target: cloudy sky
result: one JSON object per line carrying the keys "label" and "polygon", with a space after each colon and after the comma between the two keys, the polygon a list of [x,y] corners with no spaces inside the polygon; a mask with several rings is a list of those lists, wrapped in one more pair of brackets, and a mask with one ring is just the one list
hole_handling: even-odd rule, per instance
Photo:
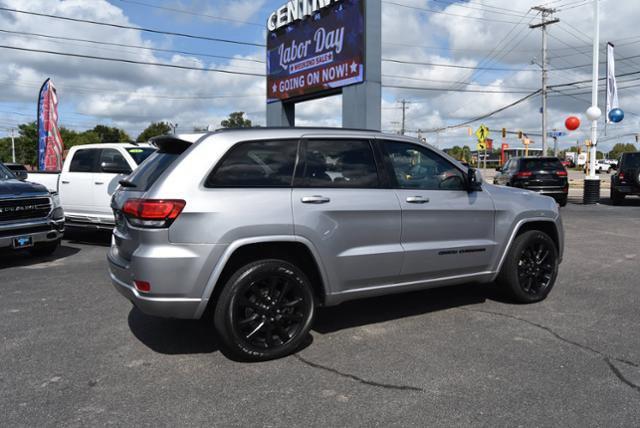
{"label": "cloudy sky", "polygon": [[[37,92],[44,79],[51,76],[59,91],[61,124],[80,131],[99,123],[122,127],[135,137],[149,122],[162,120],[178,124],[178,131],[190,131],[196,126],[216,125],[232,111],[244,111],[256,124],[265,124],[265,78],[251,75],[264,73],[265,18],[285,0],[0,0],[0,7],[120,25],[191,34],[246,43],[226,43],[111,27],[0,10],[0,135],[5,136],[10,128],[35,118]],[[405,127],[413,133],[455,125],[505,106],[540,88],[541,30],[528,27],[541,19],[530,7],[541,4],[556,8],[560,22],[549,27],[550,85],[555,85],[591,79],[592,1],[583,0],[382,0],[383,99],[382,104],[383,129],[392,132],[400,129],[399,99],[409,100]],[[617,75],[640,72],[637,0],[601,0],[601,45],[609,41],[616,45]],[[549,96],[549,127],[563,129],[564,119],[572,113],[581,116],[582,128],[560,139],[561,149],[587,137],[589,130],[582,113],[590,104],[590,83],[560,87]],[[619,77],[620,104],[627,114],[622,124],[610,125],[600,147],[606,149],[618,141],[631,142],[639,131],[640,95],[640,73]],[[473,125],[486,124],[491,128],[540,132],[540,97],[535,97]],[[341,101],[339,96],[300,104],[297,110],[297,125],[341,125]],[[199,71],[80,58],[12,49],[8,47],[87,55],[247,73],[243,74]],[[428,140],[440,147],[473,143],[465,127],[424,133]],[[423,90],[393,88],[389,86],[417,86]]]}

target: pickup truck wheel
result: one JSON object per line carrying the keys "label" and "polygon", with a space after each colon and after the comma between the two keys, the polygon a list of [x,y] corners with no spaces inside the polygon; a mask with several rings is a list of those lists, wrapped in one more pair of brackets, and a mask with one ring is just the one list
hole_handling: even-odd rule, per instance
{"label": "pickup truck wheel", "polygon": [[505,260],[497,280],[502,289],[515,301],[521,303],[531,303],[544,300],[551,290],[556,280],[558,269],[558,252],[554,242],[548,235],[540,231],[527,231],[516,238]]}
{"label": "pickup truck wheel", "polygon": [[47,256],[53,254],[59,246],[61,242],[59,238],[58,240],[41,244],[37,244],[33,247],[30,250],[31,255],[36,256]]}
{"label": "pickup truck wheel", "polygon": [[230,357],[245,361],[262,361],[282,357],[292,353],[299,349],[308,334],[314,318],[315,309],[314,296],[311,284],[304,273],[291,263],[282,260],[270,259],[257,261],[246,265],[237,270],[226,283],[216,303],[214,314],[214,325],[220,339],[222,348]]}

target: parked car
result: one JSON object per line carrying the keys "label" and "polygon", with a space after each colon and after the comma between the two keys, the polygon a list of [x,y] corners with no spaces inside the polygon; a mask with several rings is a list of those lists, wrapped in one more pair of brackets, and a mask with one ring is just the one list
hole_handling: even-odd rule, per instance
{"label": "parked car", "polygon": [[211,310],[215,329],[226,354],[244,360],[262,360],[284,356],[297,350],[311,327],[317,305],[329,306],[353,299],[470,282],[488,283],[495,280],[515,301],[528,303],[543,300],[553,287],[563,251],[563,228],[556,202],[528,191],[484,184],[480,174],[438,150],[411,138],[365,131],[293,128],[257,128],[204,133],[195,144],[166,136],[155,141],[159,149],[115,192],[112,205],[117,222],[108,256],[111,278],[116,289],[147,314],[178,318],[200,318]]}
{"label": "parked car", "polygon": [[28,174],[28,179],[42,184],[54,192],[58,192],[64,209],[68,226],[101,229],[112,229],[115,223],[110,204],[110,200],[120,181],[133,171],[137,166],[156,150],[153,146],[146,144],[115,143],[111,144],[91,144],[71,147],[65,160],[61,172],[33,172]]}
{"label": "parked car", "polygon": [[566,206],[568,197],[568,175],[567,171],[558,158],[552,157],[519,157],[511,159],[500,168],[496,169],[498,173],[494,177],[494,184],[502,185],[521,188],[529,190],[545,195],[553,197],[561,206]]}
{"label": "parked car", "polygon": [[50,193],[44,186],[34,183],[26,182],[18,179],[13,172],[0,163],[0,249],[4,250],[8,249],[13,250],[29,249],[33,255],[47,255],[52,253],[58,248],[64,229],[64,214],[57,195]]}
{"label": "parked car", "polygon": [[640,152],[628,152],[621,155],[617,168],[617,172],[611,176],[610,198],[614,205],[618,205],[622,203],[627,195],[640,195]]}
{"label": "parked car", "polygon": [[16,163],[4,163],[4,166],[12,172],[16,177],[18,179],[23,181],[27,179],[28,175],[28,171],[27,169],[24,165]]}

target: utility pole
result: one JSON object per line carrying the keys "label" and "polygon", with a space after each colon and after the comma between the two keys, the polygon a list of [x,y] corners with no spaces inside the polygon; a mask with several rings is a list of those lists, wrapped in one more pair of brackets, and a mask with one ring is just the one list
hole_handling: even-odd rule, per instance
{"label": "utility pole", "polygon": [[400,135],[405,135],[405,129],[406,131],[405,122],[407,104],[410,104],[410,102],[404,99],[403,98],[400,102],[402,105],[402,113],[401,128]]}
{"label": "utility pole", "polygon": [[14,130],[15,129],[11,128],[11,132],[12,150],[12,162],[15,163],[16,163],[15,149],[15,147]]}
{"label": "utility pole", "polygon": [[559,22],[560,20],[551,16],[556,10],[554,9],[543,6],[536,6],[531,9],[541,12],[541,22],[537,24],[532,24],[528,26],[532,29],[537,28],[542,28],[542,89],[541,93],[542,99],[542,156],[546,156],[547,144],[547,82],[548,78],[547,71],[547,26]]}

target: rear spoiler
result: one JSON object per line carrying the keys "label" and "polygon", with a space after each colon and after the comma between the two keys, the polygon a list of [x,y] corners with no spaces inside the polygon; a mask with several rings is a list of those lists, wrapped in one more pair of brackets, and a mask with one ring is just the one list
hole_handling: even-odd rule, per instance
{"label": "rear spoiler", "polygon": [[164,153],[175,154],[181,154],[190,147],[193,143],[190,141],[178,138],[172,135],[160,135],[162,136],[157,136],[150,139],[149,143],[158,148],[160,152]]}

